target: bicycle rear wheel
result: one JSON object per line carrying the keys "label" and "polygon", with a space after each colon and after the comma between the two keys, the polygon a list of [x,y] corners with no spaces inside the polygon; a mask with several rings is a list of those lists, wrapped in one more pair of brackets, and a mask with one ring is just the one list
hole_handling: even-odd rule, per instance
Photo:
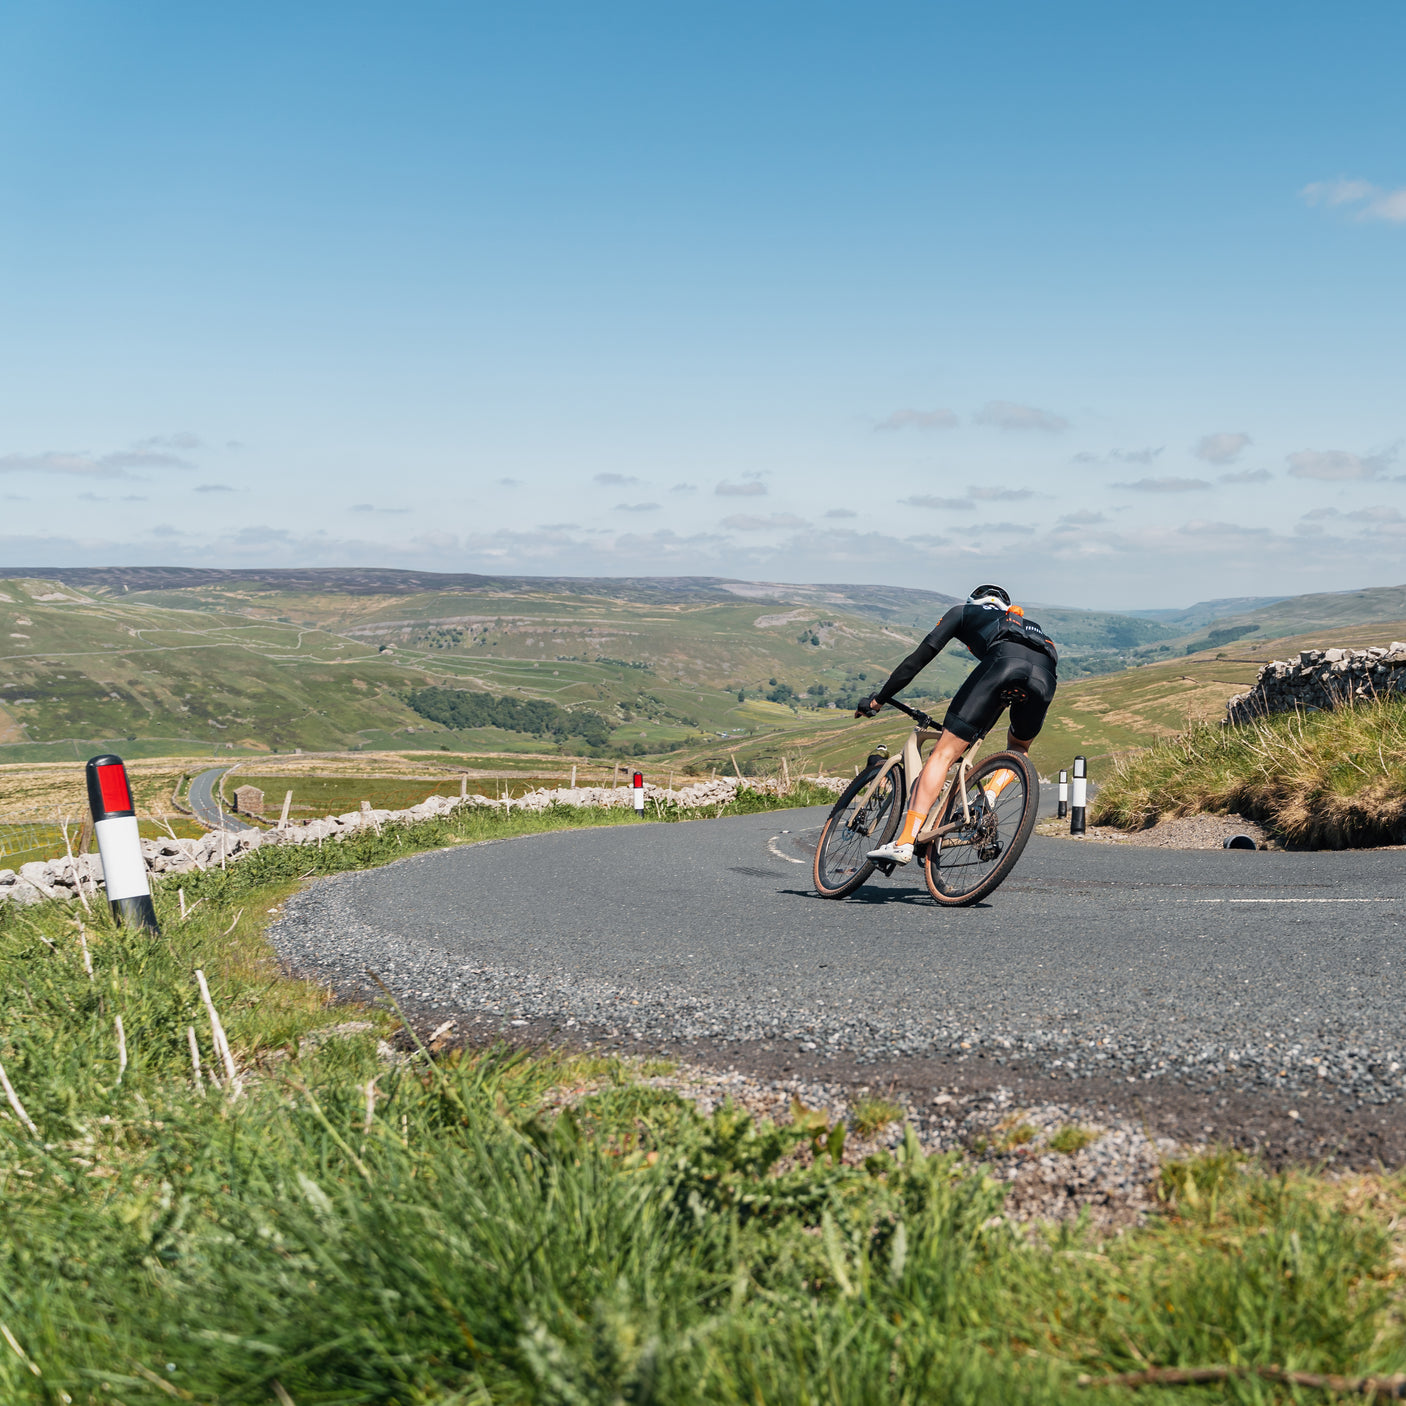
{"label": "bicycle rear wheel", "polygon": [[881,763],[866,769],[849,785],[836,803],[822,830],[813,861],[813,880],[817,892],[824,898],[841,898],[859,888],[873,873],[875,865],[866,858],[867,852],[891,840],[898,828],[905,788],[902,763],[895,763],[866,803],[859,805],[861,795],[879,771]]}
{"label": "bicycle rear wheel", "polygon": [[[929,843],[923,868],[929,893],[937,903],[948,906],[972,905],[993,891],[1012,870],[1034,828],[1039,796],[1038,776],[1025,754],[1009,751],[995,754],[971,770],[966,783],[971,818],[953,832]],[[963,820],[962,797],[954,785],[942,824]]]}

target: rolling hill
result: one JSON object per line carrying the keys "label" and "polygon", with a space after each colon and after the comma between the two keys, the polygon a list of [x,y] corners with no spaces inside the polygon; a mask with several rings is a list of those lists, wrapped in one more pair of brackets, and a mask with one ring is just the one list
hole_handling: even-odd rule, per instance
{"label": "rolling hill", "polygon": [[[657,754],[689,743],[811,730],[832,704],[845,708],[878,683],[954,599],[941,593],[883,586],[789,585],[702,578],[617,579],[497,578],[383,571],[215,571],[141,568],[53,572],[57,580],[24,575],[0,589],[0,757],[38,761],[56,746],[125,739],[126,752],[403,746],[414,733],[439,727],[407,706],[413,692],[431,684],[524,700],[535,698],[600,715],[610,736],[594,748],[625,756]],[[1167,627],[1119,615],[1052,609],[1041,614],[1063,643],[1066,676],[1118,667],[1135,644],[1168,633]],[[476,750],[540,748],[542,737],[490,727],[455,730],[441,745]],[[922,697],[951,696],[971,666],[964,652],[945,655],[922,679]]]}
{"label": "rolling hill", "polygon": [[[624,757],[671,755],[680,764],[774,766],[782,756],[836,763],[898,724],[845,725],[845,712],[880,681],[954,598],[927,590],[843,584],[796,585],[703,578],[520,578],[372,570],[228,571],[161,567],[16,574],[0,584],[0,761],[37,761],[111,745],[131,756],[312,750],[433,748],[473,753],[584,749]],[[1187,716],[1215,711],[1250,680],[1256,662],[1295,643],[1340,644],[1377,636],[1406,614],[1406,587],[1278,599],[1208,601],[1179,612],[1107,613],[1031,604],[1031,611],[1061,642],[1061,692],[1036,758],[1046,771],[1076,750],[1099,756],[1177,730]],[[410,706],[416,691],[432,686],[463,689],[525,704],[536,698],[602,719],[574,738],[487,727],[447,729]],[[912,690],[939,709],[971,667],[964,651],[948,651]],[[517,716],[522,708],[479,709],[476,716]]]}

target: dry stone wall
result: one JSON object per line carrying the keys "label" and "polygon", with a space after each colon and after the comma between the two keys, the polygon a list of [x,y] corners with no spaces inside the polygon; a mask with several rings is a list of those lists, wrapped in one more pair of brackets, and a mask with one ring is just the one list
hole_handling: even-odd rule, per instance
{"label": "dry stone wall", "polygon": [[1406,642],[1396,641],[1388,648],[1307,650],[1300,653],[1296,661],[1276,660],[1262,667],[1252,689],[1227,701],[1227,723],[1237,723],[1274,713],[1299,709],[1325,710],[1394,693],[1406,694]]}
{"label": "dry stone wall", "polygon": [[[539,812],[555,805],[628,808],[633,805],[633,789],[624,786],[541,789],[513,799],[495,799],[480,795],[457,798],[434,795],[406,810],[362,810],[295,823],[282,830],[211,831],[197,839],[142,840],[143,853],[152,875],[177,874],[227,865],[266,845],[320,843],[391,823],[409,823],[447,816],[460,808]],[[76,899],[80,888],[91,897],[102,888],[103,874],[100,856],[91,854],[23,864],[18,871],[0,868],[0,903],[32,904],[52,899]],[[732,802],[742,788],[775,796],[785,790],[780,782],[764,779],[719,778],[673,789],[648,784],[644,787],[647,809],[657,802],[687,809],[704,809]],[[844,778],[821,777],[812,782],[837,793],[848,783]]]}

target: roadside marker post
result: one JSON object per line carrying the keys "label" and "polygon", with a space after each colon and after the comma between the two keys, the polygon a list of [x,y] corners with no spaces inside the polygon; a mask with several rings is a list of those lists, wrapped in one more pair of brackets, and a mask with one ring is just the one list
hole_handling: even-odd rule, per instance
{"label": "roadside marker post", "polygon": [[1074,759],[1070,816],[1070,835],[1084,834],[1086,829],[1086,759],[1080,755]]}
{"label": "roadside marker post", "polygon": [[645,808],[644,778],[642,772],[634,772],[632,780],[632,791],[633,805],[637,814],[642,816]]}
{"label": "roadside marker post", "polygon": [[159,936],[160,930],[151,897],[146,864],[141,849],[138,824],[124,763],[120,757],[107,754],[90,759],[85,768],[89,803],[110,906],[116,919],[125,926],[144,928]]}
{"label": "roadside marker post", "polygon": [[1067,818],[1069,809],[1068,801],[1069,797],[1068,772],[1062,769],[1058,774],[1058,782],[1057,819]]}

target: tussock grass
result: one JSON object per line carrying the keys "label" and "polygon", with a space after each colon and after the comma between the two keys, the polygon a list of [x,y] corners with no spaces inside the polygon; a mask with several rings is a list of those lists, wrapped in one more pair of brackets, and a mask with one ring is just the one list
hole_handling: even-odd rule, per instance
{"label": "tussock grass", "polygon": [[878,1097],[863,1097],[855,1101],[851,1113],[855,1131],[862,1136],[866,1137],[878,1132],[903,1118],[904,1110],[900,1104],[890,1099]]}
{"label": "tussock grass", "polygon": [[[1033,1236],[1000,1217],[1006,1187],[948,1157],[925,1156],[915,1138],[858,1168],[840,1164],[824,1127],[759,1125],[731,1106],[706,1119],[623,1061],[489,1051],[387,1064],[376,1053],[389,1016],[330,1006],[319,987],[283,978],[260,932],[297,880],[280,869],[284,855],[310,863],[318,851],[271,850],[196,879],[203,903],[181,923],[169,881],[157,896],[163,939],[89,923],[90,977],[72,913],[57,903],[0,913],[0,1059],[38,1134],[0,1103],[0,1400],[109,1406],[169,1398],[209,1403],[535,1403],[1094,1402],[1125,1397],[1077,1387],[1077,1374],[1221,1362],[1272,1363],[1305,1370],[1386,1373],[1406,1367],[1394,1227],[1406,1212],[1406,1187],[1394,1177],[1331,1184],[1308,1176],[1261,1177],[1230,1155],[1177,1164],[1163,1176],[1164,1216],[1103,1244],[1073,1226]],[[194,1084],[185,1031],[195,1027],[207,1068],[214,1056],[193,970],[202,968],[245,1075],[240,1097]],[[543,1111],[552,1086],[589,1077],[603,1086],[568,1114]],[[323,861],[387,858],[387,835],[322,849]],[[1219,1400],[1274,1400],[1265,1382],[1227,1382]],[[123,1017],[129,1064],[120,1070],[114,1020]],[[1170,1389],[1158,1399],[1208,1399],[1204,1389]]]}
{"label": "tussock grass", "polygon": [[1096,1135],[1091,1130],[1070,1124],[1062,1127],[1049,1139],[1048,1147],[1055,1152],[1072,1155],[1082,1150],[1096,1140]]}
{"label": "tussock grass", "polygon": [[1288,844],[1319,848],[1342,848],[1398,843],[1406,838],[1406,700],[1389,698],[1328,711],[1278,715],[1232,726],[1197,724],[1183,734],[1121,759],[1090,805],[1090,820],[1129,829],[1146,828],[1160,819],[1204,812],[1241,814],[1257,821]]}

